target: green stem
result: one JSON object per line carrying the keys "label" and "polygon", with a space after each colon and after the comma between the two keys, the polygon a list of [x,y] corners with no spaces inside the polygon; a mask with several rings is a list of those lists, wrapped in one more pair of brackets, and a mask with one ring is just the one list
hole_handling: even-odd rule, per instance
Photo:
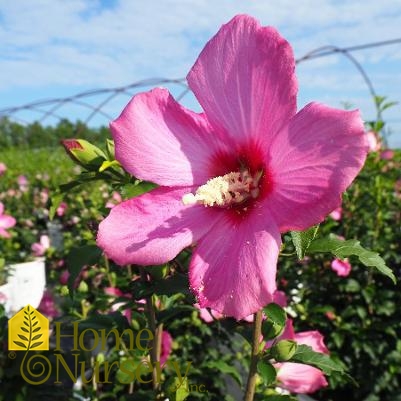
{"label": "green stem", "polygon": [[261,332],[263,315],[262,314],[262,310],[259,310],[254,316],[251,357],[250,365],[247,383],[244,401],[253,401],[254,399],[256,385],[257,373],[257,364],[259,359]]}
{"label": "green stem", "polygon": [[[157,369],[157,365],[156,365],[160,358],[161,338],[162,324],[157,327],[155,315],[155,309],[153,303],[152,296],[150,296],[145,298],[146,302],[145,307],[149,328],[154,335],[153,340],[149,342],[151,347],[150,352],[150,357],[153,369],[152,372],[152,386],[153,390],[158,391],[159,387]],[[141,280],[144,282],[148,281],[148,277],[146,272],[144,268],[140,266],[140,272]]]}

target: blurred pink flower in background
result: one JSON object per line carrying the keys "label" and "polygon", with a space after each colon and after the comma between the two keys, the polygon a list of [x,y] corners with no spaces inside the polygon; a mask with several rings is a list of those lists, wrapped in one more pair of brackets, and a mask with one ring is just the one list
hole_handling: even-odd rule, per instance
{"label": "blurred pink flower in background", "polygon": [[162,335],[161,344],[160,363],[162,367],[167,361],[169,356],[170,356],[172,349],[173,340],[171,335],[170,334],[170,333],[165,330],[163,330]]}
{"label": "blurred pink flower in background", "polygon": [[117,192],[113,192],[111,199],[106,203],[105,207],[110,209],[114,207],[118,204],[122,202],[122,198],[120,194]]}
{"label": "blurred pink flower in background", "polygon": [[29,183],[28,179],[23,175],[19,175],[17,178],[17,182],[19,186],[19,188],[22,192],[26,192],[28,191]]}
{"label": "blurred pink flower in background", "polygon": [[67,209],[68,208],[67,203],[63,202],[62,201],[58,207],[57,206],[56,212],[57,216],[62,217],[65,213]]}
{"label": "blurred pink flower in background", "polygon": [[50,238],[46,235],[41,235],[38,243],[34,243],[31,245],[31,249],[34,255],[34,256],[39,257],[44,255],[47,249],[49,249],[50,245]]}
{"label": "blurred pink flower in background", "polygon": [[45,188],[46,189],[42,189],[40,193],[40,199],[42,204],[45,205],[46,205],[49,198],[49,189]]}
{"label": "blurred pink flower in background", "polygon": [[59,277],[59,281],[61,285],[67,285],[70,274],[68,270],[64,270]]}
{"label": "blurred pink flower in background", "polygon": [[202,320],[207,323],[210,323],[214,321],[214,320],[218,320],[224,318],[224,315],[212,309],[202,308],[200,307],[198,303],[194,304],[194,305],[199,311],[199,315]]}
{"label": "blurred pink flower in background", "polygon": [[[277,371],[277,379],[279,382],[279,386],[291,392],[301,394],[312,393],[323,387],[328,385],[327,381],[322,371],[314,367],[307,365],[289,362],[275,364]],[[322,353],[328,354],[328,350],[324,343],[323,335],[317,331],[308,331],[296,333],[294,331],[292,319],[288,319],[284,333],[281,335],[280,339],[295,340],[299,344],[309,345],[314,351]]]}
{"label": "blurred pink flower in background", "polygon": [[60,316],[60,312],[57,307],[55,301],[54,297],[51,291],[47,289],[46,289],[44,293],[41,301],[39,307],[38,305],[38,310],[47,317],[50,318],[54,318]]}
{"label": "blurred pink flower in background", "polygon": [[394,154],[394,150],[389,149],[385,149],[387,150],[382,151],[380,155],[380,158],[383,160],[389,160],[393,159],[395,152]]}
{"label": "blurred pink flower in background", "polygon": [[367,138],[370,152],[376,152],[380,150],[381,148],[381,142],[379,137],[377,133],[373,131],[368,131],[366,135],[367,135]]}
{"label": "blurred pink flower in background", "polygon": [[348,260],[348,259],[341,260],[341,259],[336,258],[331,262],[331,266],[332,270],[336,272],[338,276],[342,277],[346,277],[350,274],[352,267]]}
{"label": "blurred pink flower in background", "polygon": [[7,171],[7,167],[5,163],[1,162],[0,163],[0,176],[1,176]]}
{"label": "blurred pink flower in background", "polygon": [[10,238],[11,237],[10,233],[6,231],[7,229],[11,228],[16,225],[16,220],[14,217],[4,214],[4,206],[2,202],[0,202],[0,237],[6,238]]}
{"label": "blurred pink flower in background", "polygon": [[[113,287],[106,287],[104,290],[105,294],[118,298],[122,298],[131,299],[132,297],[133,296],[129,293],[123,293],[119,288]],[[131,321],[132,316],[132,312],[130,308],[127,308],[121,311],[122,315],[126,317],[129,322]],[[125,304],[122,302],[118,302],[118,303],[114,303],[111,307],[111,311],[116,311]]]}
{"label": "blurred pink flower in background", "polygon": [[329,214],[329,215],[333,220],[337,221],[341,220],[342,216],[342,207],[338,207]]}
{"label": "blurred pink flower in background", "polygon": [[334,109],[319,103],[311,103],[298,112],[296,104],[297,86],[294,55],[290,46],[273,27],[262,27],[253,17],[242,15],[233,18],[208,42],[187,76],[188,85],[203,108],[203,113],[195,113],[178,104],[167,90],[158,88],[134,96],[118,118],[111,125],[116,157],[127,172],[140,179],[158,184],[158,188],[113,207],[108,217],[100,223],[97,242],[109,258],[121,265],[133,264],[150,265],[167,263],[186,247],[196,243],[189,269],[190,285],[201,307],[209,307],[227,316],[243,319],[272,301],[276,286],[276,271],[282,233],[291,230],[303,230],[322,221],[333,210],[341,205],[341,196],[362,168],[368,151],[367,140],[359,112]]}

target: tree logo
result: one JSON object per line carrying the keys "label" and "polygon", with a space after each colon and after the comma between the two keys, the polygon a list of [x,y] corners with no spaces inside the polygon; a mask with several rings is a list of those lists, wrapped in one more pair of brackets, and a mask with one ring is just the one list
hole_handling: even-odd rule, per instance
{"label": "tree logo", "polygon": [[21,310],[9,320],[8,335],[8,350],[23,351],[49,350],[49,320],[30,305],[28,305]]}

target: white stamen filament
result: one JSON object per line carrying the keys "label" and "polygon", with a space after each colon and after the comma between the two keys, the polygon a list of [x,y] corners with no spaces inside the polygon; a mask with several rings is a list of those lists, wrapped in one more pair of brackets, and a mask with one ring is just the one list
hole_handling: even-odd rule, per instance
{"label": "white stamen filament", "polygon": [[258,173],[256,177],[252,177],[246,169],[240,172],[232,172],[225,175],[216,177],[207,181],[208,182],[197,189],[195,194],[190,193],[183,196],[182,200],[185,205],[189,205],[197,203],[202,204],[205,206],[228,206],[241,203],[250,197],[255,198],[259,195],[258,183],[262,174]]}

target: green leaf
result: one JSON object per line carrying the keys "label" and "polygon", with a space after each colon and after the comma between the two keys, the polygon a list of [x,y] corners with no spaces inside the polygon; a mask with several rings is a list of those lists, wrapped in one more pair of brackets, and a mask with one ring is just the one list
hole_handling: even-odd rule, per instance
{"label": "green leaf", "polygon": [[161,323],[165,323],[178,315],[182,318],[185,312],[190,313],[194,312],[194,307],[189,305],[176,305],[175,307],[167,309],[161,311],[156,313],[156,317],[158,322]]}
{"label": "green leaf", "polygon": [[55,193],[57,194],[52,195],[50,199],[51,202],[49,212],[49,219],[52,221],[56,213],[57,209],[60,205],[63,199],[64,195],[65,194],[59,193]]}
{"label": "green leaf", "polygon": [[115,158],[115,145],[113,140],[111,139],[106,139],[106,152],[109,160],[114,160]]}
{"label": "green leaf", "polygon": [[242,380],[241,376],[238,371],[234,366],[230,365],[225,362],[221,360],[217,360],[219,361],[212,361],[208,362],[206,366],[209,368],[214,369],[219,372],[223,373],[228,374],[234,378],[241,387],[242,385]]}
{"label": "green leaf", "polygon": [[284,362],[290,360],[296,352],[297,348],[297,344],[296,341],[290,340],[280,340],[271,348],[270,352],[274,359],[278,362]]}
{"label": "green leaf", "polygon": [[76,279],[85,265],[92,265],[96,263],[100,258],[102,254],[102,250],[95,245],[87,245],[77,248],[73,248],[68,255],[66,259],[68,270],[70,274],[68,281],[68,285],[70,296],[73,297],[74,291],[74,287],[73,289],[75,279]]}
{"label": "green leaf", "polygon": [[299,260],[303,259],[307,250],[312,242],[315,238],[319,229],[319,225],[311,227],[307,230],[303,231],[290,231],[291,238],[293,243]]}
{"label": "green leaf", "polygon": [[100,167],[98,171],[101,172],[102,172],[107,169],[114,166],[120,166],[120,163],[116,160],[111,160],[113,161],[108,160],[104,160]]}
{"label": "green leaf", "polygon": [[184,274],[177,273],[173,276],[164,280],[157,281],[154,287],[154,292],[158,295],[164,295],[171,296],[177,293],[181,293],[186,295],[190,295],[188,276]]}
{"label": "green leaf", "polygon": [[357,256],[362,264],[368,267],[373,267],[392,280],[395,285],[396,279],[392,271],[385,263],[378,253],[366,249],[361,246],[359,241],[355,240],[342,240],[331,234],[329,237],[324,238],[313,241],[307,252],[314,253],[322,252],[325,253],[329,252],[338,258],[343,259],[350,256]]}
{"label": "green leaf", "polygon": [[181,383],[178,377],[173,377],[166,381],[166,393],[170,401],[184,401],[189,395],[188,384],[188,380],[186,377]]}
{"label": "green leaf", "polygon": [[124,185],[121,190],[123,196],[125,200],[126,199],[138,196],[150,191],[156,187],[156,185],[152,183],[143,181],[141,182],[133,184],[134,183],[132,183]]}
{"label": "green leaf", "polygon": [[272,364],[263,360],[260,360],[257,365],[257,370],[263,381],[266,386],[268,386],[273,383],[275,382],[277,374],[276,370]]}
{"label": "green leaf", "polygon": [[120,365],[119,369],[116,374],[116,377],[119,383],[124,384],[128,384],[135,381],[136,377],[136,368],[139,362],[135,359],[131,358],[123,361]]}
{"label": "green leaf", "polygon": [[301,344],[300,346],[299,344],[295,353],[289,361],[304,364],[311,365],[323,371],[326,375],[330,375],[334,372],[345,373],[344,368],[338,363],[332,360],[328,355],[321,353],[313,351],[311,347],[307,345]]}
{"label": "green leaf", "polygon": [[270,304],[266,306],[263,310],[267,318],[267,319],[263,321],[262,326],[262,333],[265,340],[270,340],[279,336],[283,331],[285,327],[286,321],[286,312],[278,305],[274,303],[270,303]]}

